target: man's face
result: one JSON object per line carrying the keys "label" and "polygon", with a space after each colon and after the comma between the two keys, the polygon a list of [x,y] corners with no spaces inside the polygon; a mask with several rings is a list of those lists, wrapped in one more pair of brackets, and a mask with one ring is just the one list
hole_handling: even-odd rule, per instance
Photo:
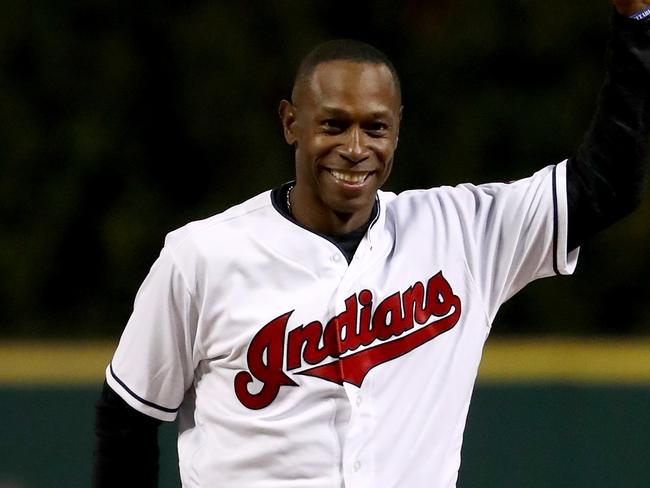
{"label": "man's face", "polygon": [[397,143],[401,109],[399,96],[391,72],[385,65],[338,60],[321,63],[316,66],[310,78],[297,87],[294,94],[294,104],[283,101],[280,108],[287,142],[296,146],[296,196],[301,198],[293,205],[308,205],[311,212],[330,213],[346,216],[360,215],[367,219],[373,206],[376,193],[389,176]]}

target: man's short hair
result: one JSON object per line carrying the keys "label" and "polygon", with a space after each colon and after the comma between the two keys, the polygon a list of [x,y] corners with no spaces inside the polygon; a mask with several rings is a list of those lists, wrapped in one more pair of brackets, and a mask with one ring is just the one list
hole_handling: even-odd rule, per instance
{"label": "man's short hair", "polygon": [[385,65],[390,71],[394,81],[397,95],[401,100],[401,86],[399,77],[395,68],[389,58],[383,52],[371,45],[364,42],[352,39],[335,39],[316,45],[301,61],[294,79],[293,92],[295,92],[296,86],[300,83],[307,83],[317,65],[329,61],[342,60],[363,63]]}

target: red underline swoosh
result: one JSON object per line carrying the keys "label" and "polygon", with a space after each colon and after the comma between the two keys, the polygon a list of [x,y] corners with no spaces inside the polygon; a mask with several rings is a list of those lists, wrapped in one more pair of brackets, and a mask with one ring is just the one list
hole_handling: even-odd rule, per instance
{"label": "red underline swoosh", "polygon": [[454,313],[425,326],[401,338],[386,342],[381,344],[350,355],[333,362],[295,373],[321,378],[342,385],[344,381],[360,387],[367,373],[376,366],[394,359],[407,353],[454,327],[460,318],[461,310],[460,299],[454,303]]}

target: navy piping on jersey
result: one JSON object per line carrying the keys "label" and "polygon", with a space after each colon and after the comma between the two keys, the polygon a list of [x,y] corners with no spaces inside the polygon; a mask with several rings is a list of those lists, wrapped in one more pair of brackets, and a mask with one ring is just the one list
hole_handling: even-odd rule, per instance
{"label": "navy piping on jersey", "polygon": [[556,275],[560,275],[558,267],[558,234],[559,230],[558,219],[557,186],[557,166],[554,165],[552,175],[552,184],[553,206],[553,269]]}
{"label": "navy piping on jersey", "polygon": [[180,406],[176,408],[172,408],[164,407],[149,401],[139,396],[130,389],[126,385],[115,373],[112,367],[112,362],[109,365],[110,372],[113,378],[133,397],[143,404],[164,412],[170,413],[174,413],[179,410]]}

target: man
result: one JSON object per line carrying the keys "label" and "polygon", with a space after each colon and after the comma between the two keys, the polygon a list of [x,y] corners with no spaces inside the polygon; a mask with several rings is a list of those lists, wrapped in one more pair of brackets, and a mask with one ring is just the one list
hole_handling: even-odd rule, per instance
{"label": "man", "polygon": [[173,231],[137,295],[134,310],[107,373],[107,381],[97,409],[95,486],[155,486],[157,469],[156,428],[161,421],[179,420],[179,468],[184,487],[452,487],[456,485],[463,431],[483,345],[499,306],[530,281],[540,277],[573,272],[580,243],[634,208],[639,198],[650,113],[650,24],[642,18],[649,1],[616,1],[609,71],[593,123],[577,156],[512,184],[466,185],[392,194],[379,191],[391,172],[402,110],[399,78],[389,60],[374,48],[356,41],[334,41],[317,47],[301,62],[290,101],[281,101],[280,112],[285,138],[295,149],[296,179],[213,217]]}

